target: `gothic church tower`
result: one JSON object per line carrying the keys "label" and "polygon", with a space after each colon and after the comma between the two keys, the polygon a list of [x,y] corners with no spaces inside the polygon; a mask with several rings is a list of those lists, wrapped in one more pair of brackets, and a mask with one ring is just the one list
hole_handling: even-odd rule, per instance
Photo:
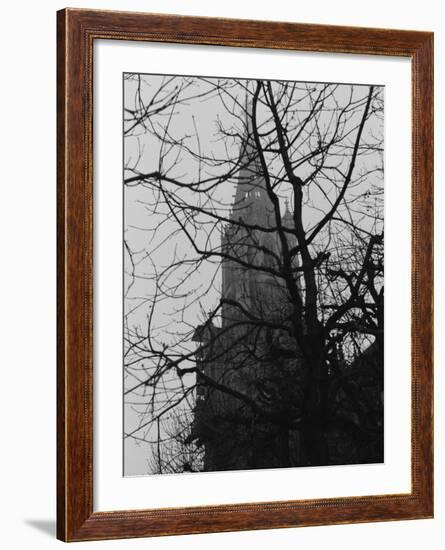
{"label": "gothic church tower", "polygon": [[[222,277],[221,300],[222,305],[221,326],[216,326],[211,322],[196,328],[194,338],[204,350],[198,359],[198,367],[221,388],[230,388],[229,392],[204,384],[198,384],[197,399],[192,437],[204,447],[204,467],[205,471],[277,467],[299,465],[301,461],[298,431],[291,430],[281,421],[298,400],[298,367],[301,361],[297,350],[290,350],[287,358],[274,356],[272,343],[285,340],[286,336],[278,330],[270,330],[264,320],[284,324],[290,308],[284,281],[278,275],[282,247],[277,226],[292,229],[293,219],[287,203],[282,216],[271,199],[255,143],[252,120],[252,105],[248,104],[246,110],[246,134],[241,147],[239,162],[240,167],[230,219],[222,235],[221,249],[225,253],[221,263]],[[294,235],[286,231],[289,248],[297,244]],[[245,396],[244,400],[236,395]]]}

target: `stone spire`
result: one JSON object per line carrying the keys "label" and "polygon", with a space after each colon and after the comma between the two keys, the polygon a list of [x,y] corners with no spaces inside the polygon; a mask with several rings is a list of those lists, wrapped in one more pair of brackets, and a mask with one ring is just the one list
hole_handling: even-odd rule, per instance
{"label": "stone spire", "polygon": [[285,201],[285,211],[283,217],[282,216],[283,225],[288,228],[292,228],[293,226],[293,217],[291,212],[289,208],[289,201],[287,198]]}
{"label": "stone spire", "polygon": [[262,169],[254,137],[253,126],[253,103],[251,94],[247,91],[245,113],[246,117],[245,126],[245,135],[241,146],[239,163],[240,167],[234,198],[232,213],[232,218],[237,219],[241,218],[245,221],[252,224],[270,224],[273,211],[273,207],[268,196]]}

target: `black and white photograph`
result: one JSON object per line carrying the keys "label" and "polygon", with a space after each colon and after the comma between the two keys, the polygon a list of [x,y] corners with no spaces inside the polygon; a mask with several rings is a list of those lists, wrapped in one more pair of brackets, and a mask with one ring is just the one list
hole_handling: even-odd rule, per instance
{"label": "black and white photograph", "polygon": [[2,418],[1,489],[2,547],[8,550],[59,550],[63,542],[105,549],[194,550],[377,550],[439,550],[445,537],[445,423],[445,337],[445,214],[445,154],[444,110],[445,22],[442,3],[431,0],[409,5],[376,0],[369,6],[343,0],[257,2],[188,0],[78,0],[70,7],[60,0],[3,3],[1,40],[4,83],[0,90],[3,128],[2,274]]}
{"label": "black and white photograph", "polygon": [[254,80],[194,76],[123,73],[123,226],[122,237],[123,291],[123,445],[125,476],[383,463],[384,452],[384,85],[345,83]]}

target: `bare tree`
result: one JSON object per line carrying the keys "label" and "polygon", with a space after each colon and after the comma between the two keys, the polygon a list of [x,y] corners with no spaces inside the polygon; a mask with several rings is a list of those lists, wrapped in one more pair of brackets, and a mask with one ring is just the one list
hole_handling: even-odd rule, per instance
{"label": "bare tree", "polygon": [[[125,256],[125,395],[139,420],[124,436],[151,443],[153,471],[183,471],[188,468],[217,469],[381,461],[383,441],[383,110],[382,89],[370,86],[127,75],[124,133],[126,141],[125,200],[146,211],[146,225],[133,225],[131,213],[126,213]],[[208,442],[226,438],[225,452],[219,447]],[[226,437],[231,432],[238,450],[231,449]],[[198,459],[190,459],[186,446],[190,445]],[[266,452],[267,440],[275,447]]]}

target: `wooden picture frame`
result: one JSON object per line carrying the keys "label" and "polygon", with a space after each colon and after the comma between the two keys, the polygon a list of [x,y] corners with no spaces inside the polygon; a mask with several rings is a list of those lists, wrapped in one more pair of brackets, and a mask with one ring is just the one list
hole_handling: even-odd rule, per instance
{"label": "wooden picture frame", "polygon": [[[75,541],[305,526],[425,518],[433,517],[433,181],[433,34],[427,32],[343,27],[301,24],[70,9],[65,9],[57,13],[58,121],[57,125],[58,163],[58,387],[57,537],[65,541]],[[412,491],[406,494],[286,501],[163,509],[125,510],[114,512],[93,511],[93,173],[92,139],[93,117],[93,42],[98,39],[211,45],[407,57],[412,61],[412,441],[411,469]]]}

